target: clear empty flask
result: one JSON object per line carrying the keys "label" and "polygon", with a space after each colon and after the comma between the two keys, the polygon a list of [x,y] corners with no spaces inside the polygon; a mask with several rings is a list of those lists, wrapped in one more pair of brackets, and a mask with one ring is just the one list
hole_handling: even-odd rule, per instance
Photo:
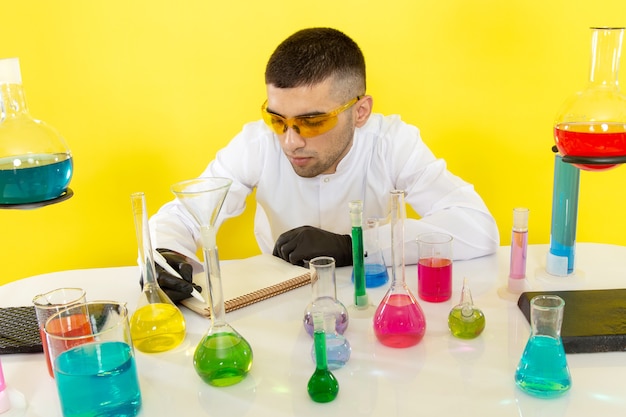
{"label": "clear empty flask", "polygon": [[134,345],[138,350],[147,353],[156,353],[170,350],[181,344],[186,334],[186,324],[183,314],[160,287],[156,279],[156,274],[146,210],[145,196],[143,192],[131,194],[131,199],[138,245],[140,267],[143,280],[143,291],[137,302],[137,306],[130,320],[130,330]]}
{"label": "clear empty flask", "polygon": [[213,177],[211,178],[201,178],[180,182],[172,186],[172,191],[200,227],[204,259],[205,288],[204,295],[211,312],[209,328],[196,347],[193,359],[194,368],[203,381],[214,386],[229,386],[242,381],[250,371],[253,359],[253,353],[249,344],[225,319],[225,309],[216,239],[216,221],[231,184],[231,179]]}
{"label": "clear empty flask", "polygon": [[347,308],[337,299],[336,290],[335,263],[334,257],[322,256],[314,258],[309,262],[309,266],[311,277],[312,299],[305,309],[303,323],[305,329],[309,335],[313,336],[314,332],[314,327],[313,314],[320,311],[325,316],[332,315],[335,320],[335,327],[336,331],[340,336],[344,333],[349,323],[349,318]]}
{"label": "clear empty flask", "polygon": [[412,346],[420,342],[425,334],[426,322],[423,312],[417,300],[406,285],[405,274],[404,243],[404,223],[405,211],[404,190],[393,190],[391,194],[391,224],[392,256],[393,260],[392,269],[392,281],[389,289],[376,310],[373,322],[374,332],[378,340],[384,345],[396,348],[402,348]]}
{"label": "clear empty flask", "polygon": [[571,388],[571,378],[560,333],[563,316],[564,300],[556,295],[540,295],[532,298],[530,304],[530,321],[531,329],[530,336],[515,373],[515,382],[522,390],[531,395],[542,398],[552,398],[562,395]]}

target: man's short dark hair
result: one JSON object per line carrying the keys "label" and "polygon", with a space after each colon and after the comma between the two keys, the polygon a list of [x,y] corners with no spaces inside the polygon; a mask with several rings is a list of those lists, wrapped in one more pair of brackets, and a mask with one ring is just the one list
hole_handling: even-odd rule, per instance
{"label": "man's short dark hair", "polygon": [[279,45],[271,56],[266,67],[265,82],[279,88],[292,88],[317,84],[334,75],[337,80],[346,83],[348,88],[358,90],[350,92],[357,96],[365,93],[365,62],[364,57],[358,45],[349,37],[336,29],[328,28],[307,28],[299,31],[290,36]]}

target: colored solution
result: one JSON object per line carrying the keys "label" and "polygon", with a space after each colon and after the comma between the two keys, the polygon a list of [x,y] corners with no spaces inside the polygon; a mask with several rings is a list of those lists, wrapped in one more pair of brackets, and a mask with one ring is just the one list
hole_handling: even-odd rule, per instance
{"label": "colored solution", "polygon": [[137,309],[131,318],[130,323],[131,334],[134,345],[139,351],[147,353],[154,353],[167,351],[179,345],[185,338],[186,330],[184,317],[180,311],[175,305],[164,303],[151,303]]}
{"label": "colored solution", "polygon": [[[87,316],[82,314],[73,314],[75,315],[65,316],[61,318],[51,320],[48,324],[48,331],[54,335],[62,335],[66,337],[75,337],[88,335],[93,333]],[[50,340],[55,352],[64,351],[81,344],[93,341],[93,338],[84,338],[76,340],[68,340],[54,339]],[[50,359],[49,348],[43,328],[40,328],[40,336],[42,341],[43,351],[50,377],[54,377],[54,373]]]}
{"label": "colored solution", "polygon": [[[371,264],[365,263],[365,280],[366,288],[374,288],[379,287],[385,284],[389,281],[389,277],[386,265],[378,264]],[[351,277],[353,283],[354,281],[354,270]]]}
{"label": "colored solution", "polygon": [[392,294],[379,305],[375,313],[373,326],[375,334],[378,340],[384,345],[396,348],[402,348],[412,346],[420,342],[424,335],[426,326],[426,322],[417,302],[411,295],[405,294]]}
{"label": "colored solution", "polygon": [[525,278],[526,274],[527,243],[528,237],[528,232],[526,231],[522,232],[514,231],[512,233],[510,268],[509,278],[520,279]]}
{"label": "colored solution", "polygon": [[561,339],[547,336],[533,336],[529,339],[515,374],[515,380],[517,385],[526,392],[537,397],[546,398],[550,398],[558,396],[570,389],[571,385],[571,379],[567,365],[564,348]]}
{"label": "colored solution", "polygon": [[55,373],[60,401],[64,417],[106,416],[115,417],[128,417],[135,416],[139,413],[142,403],[135,361],[131,348],[127,343],[109,341],[98,343],[88,343],[71,349],[58,356],[55,363],[56,369]]}
{"label": "colored solution", "polygon": [[338,382],[333,374],[328,370],[327,361],[326,337],[324,331],[316,331],[314,334],[314,346],[316,357],[316,368],[313,374],[310,378],[307,385],[307,390],[310,397],[313,401],[320,403],[324,403],[332,401],[336,398],[339,390]]}
{"label": "colored solution", "polygon": [[452,292],[452,261],[448,259],[436,258],[421,258],[418,263],[418,294],[421,299],[431,302],[442,302],[450,299]]}
{"label": "colored solution", "polygon": [[208,335],[198,344],[194,354],[194,366],[196,371],[203,381],[211,385],[221,387],[235,384],[243,380],[251,369],[253,356],[251,348],[247,341],[237,334],[233,333],[222,332]]}
{"label": "colored solution", "polygon": [[[565,155],[591,157],[600,157],[621,156],[626,155],[626,125],[622,123],[583,122],[579,123],[569,123],[559,124],[555,127],[554,132],[556,143],[559,150]],[[614,165],[576,164],[580,169],[597,171],[609,169],[615,167]]]}
{"label": "colored solution", "polygon": [[[335,329],[338,334],[343,334],[347,328],[349,323],[349,317],[346,309],[342,304],[331,297],[321,297],[315,300],[316,311],[326,314],[330,313],[335,315]],[[314,330],[313,317],[311,312],[307,311],[304,316],[303,323],[305,329],[309,335],[313,336]]]}
{"label": "colored solution", "polygon": [[[350,358],[351,352],[351,347],[348,341],[344,336],[331,333],[326,333],[326,350],[327,368],[330,370],[335,370],[344,366]],[[311,353],[312,359],[315,364],[317,360],[315,346],[313,343]]]}
{"label": "colored solution", "polygon": [[356,307],[366,307],[369,303],[366,291],[365,271],[364,264],[363,232],[361,227],[357,226],[353,226],[351,235],[352,237],[353,263],[353,276],[355,277],[354,284],[354,302]]}
{"label": "colored solution", "polygon": [[463,339],[471,339],[475,338],[481,334],[485,328],[486,322],[484,315],[479,309],[468,308],[462,305],[460,305],[455,307],[449,312],[448,323],[449,328],[453,336]]}
{"label": "colored solution", "polygon": [[0,158],[0,204],[24,204],[49,200],[59,197],[67,188],[71,180],[73,168],[72,158],[67,154],[47,154],[15,156]]}

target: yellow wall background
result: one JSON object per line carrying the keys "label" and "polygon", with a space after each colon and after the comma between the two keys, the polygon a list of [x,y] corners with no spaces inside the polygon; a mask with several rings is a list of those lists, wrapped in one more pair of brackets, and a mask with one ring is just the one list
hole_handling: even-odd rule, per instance
{"label": "yellow wall background", "polygon": [[[553,116],[565,98],[584,87],[589,74],[590,26],[626,26],[626,11],[623,0],[521,0],[371,1],[367,0],[263,1],[64,0],[60,1],[19,0],[2,4],[0,58],[19,57],[27,99],[32,115],[56,127],[66,139],[74,157],[75,171],[71,185],[76,195],[64,203],[30,211],[0,210],[0,283],[58,270],[135,264],[136,246],[129,194],[136,191],[146,191],[149,215],[170,199],[169,185],[197,175],[245,122],[259,118],[259,109],[266,96],[263,75],[266,60],[279,42],[299,28],[328,25],[344,31],[360,44],[368,62],[368,93],[374,96],[376,112],[401,114],[405,120],[420,127],[424,138],[437,155],[446,159],[451,170],[474,184],[498,220],[503,245],[509,245],[513,206],[530,207],[530,243],[549,243],[553,172],[552,135]],[[602,173],[582,172],[577,240],[626,244],[625,193],[626,167]],[[252,204],[243,217],[227,221],[217,234],[222,259],[258,254],[252,231]]]}

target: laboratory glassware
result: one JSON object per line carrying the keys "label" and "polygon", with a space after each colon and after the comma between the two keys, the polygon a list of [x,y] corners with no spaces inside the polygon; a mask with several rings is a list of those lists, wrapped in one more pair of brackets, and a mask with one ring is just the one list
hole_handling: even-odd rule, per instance
{"label": "laboratory glassware", "polygon": [[[46,362],[49,376],[54,377],[52,365],[50,360],[49,349],[44,329],[49,318],[55,314],[71,305],[83,303],[86,301],[86,293],[84,289],[80,288],[58,288],[47,292],[36,295],[32,301],[35,308],[44,355]],[[86,314],[78,314],[70,319],[77,329],[88,326]]]}
{"label": "laboratory glassware", "polygon": [[245,338],[227,323],[216,239],[216,228],[217,218],[232,182],[229,178],[205,177],[180,182],[173,185],[171,190],[200,227],[203,255],[205,282],[203,294],[210,310],[210,325],[195,349],[193,360],[194,368],[203,381],[211,385],[220,387],[233,385],[242,381],[250,371],[253,359],[252,348]]}
{"label": "laboratory glassware", "polygon": [[513,209],[513,223],[511,239],[511,245],[510,262],[508,286],[509,291],[519,293],[523,291],[525,286],[527,256],[528,234],[528,222],[529,208],[518,207]]}
{"label": "laboratory glassware", "polygon": [[532,298],[530,302],[530,335],[515,373],[515,381],[518,387],[530,395],[542,398],[552,398],[562,395],[571,388],[571,378],[561,337],[561,327],[565,302],[561,297],[554,295],[539,295]]}
{"label": "laboratory glassware", "polygon": [[[124,303],[108,301],[95,301],[70,306],[51,317],[46,323],[45,330],[50,347],[50,351],[60,403],[64,417],[95,416],[137,416],[142,406],[142,400],[132,339],[129,328],[128,311]],[[84,332],[76,334],[71,318],[86,313],[88,325]]]}
{"label": "laboratory glassware", "polygon": [[73,160],[72,155],[62,136],[53,127],[42,121],[35,119],[30,115],[22,83],[19,59],[15,58],[0,59],[0,208],[30,208],[62,201],[73,196],[73,191],[68,188],[73,172]]}
{"label": "laboratory glassware", "polygon": [[342,335],[348,327],[349,321],[348,311],[342,302],[337,299],[336,286],[335,263],[334,257],[321,256],[310,260],[309,265],[311,280],[312,298],[310,303],[306,306],[304,314],[303,323],[305,329],[309,335],[314,336],[314,325],[313,316],[314,312],[322,312],[325,316],[332,315],[335,320],[335,329],[338,334]]}
{"label": "laboratory glassware", "polygon": [[[347,338],[342,334],[337,333],[335,324],[336,318],[334,314],[323,314],[323,322],[326,341],[326,350],[327,366],[329,370],[335,370],[341,368],[349,361],[351,353],[351,347]],[[312,360],[316,363],[317,359],[316,346],[313,342],[311,352]],[[314,315],[318,313],[315,311]]]}
{"label": "laboratory glassware", "polygon": [[374,315],[373,324],[375,336],[384,345],[396,348],[402,348],[414,345],[421,341],[426,331],[426,320],[423,312],[417,300],[406,285],[405,272],[404,243],[404,219],[406,210],[403,190],[392,190],[391,195],[391,228],[392,274],[390,287],[378,306]]}
{"label": "laboratory glassware", "polygon": [[437,232],[427,232],[419,235],[417,239],[418,251],[417,277],[418,285],[418,296],[423,300],[430,302],[442,302],[450,299],[452,292],[452,242],[453,238],[449,234]]}
{"label": "laboratory glassware", "polygon": [[307,386],[307,392],[313,401],[321,403],[331,402],[336,398],[339,390],[339,385],[337,379],[328,368],[327,363],[327,359],[326,338],[324,328],[324,314],[320,312],[315,312],[313,317],[314,325],[314,347],[316,355],[316,368],[309,380]]}
{"label": "laboratory glassware", "polygon": [[[367,218],[363,232],[364,269],[365,273],[365,284],[366,288],[374,288],[382,286],[388,283],[389,277],[387,267],[379,241],[379,226],[380,220],[377,218]],[[354,283],[354,268],[351,278]]]}
{"label": "laboratory glassware", "polygon": [[567,99],[556,114],[553,131],[556,145],[565,162],[574,164],[579,168],[585,170],[604,170],[612,168],[619,164],[626,162],[626,95],[622,94],[619,88],[619,65],[624,31],[624,27],[591,27],[591,61],[588,82],[586,88]]}
{"label": "laboratory glassware", "polygon": [[138,257],[143,285],[142,292],[137,302],[135,310],[130,319],[130,329],[136,350],[146,353],[156,353],[170,350],[180,345],[184,340],[186,333],[186,324],[183,314],[160,287],[157,281],[153,249],[151,243],[150,233],[146,208],[145,194],[141,192],[131,193],[131,200],[138,247]]}
{"label": "laboratory glassware", "polygon": [[580,169],[573,165],[564,161],[564,157],[557,153],[555,157],[552,209],[550,243],[549,251],[547,255],[546,270],[549,274],[557,276],[566,276],[573,273],[575,268],[575,252],[578,206],[579,197]]}
{"label": "laboratory glassware", "polygon": [[484,330],[486,323],[485,316],[481,309],[477,308],[473,303],[471,292],[466,279],[464,279],[461,297],[459,303],[451,309],[448,318],[448,326],[453,336],[463,339],[472,339],[480,335]]}
{"label": "laboratory glassware", "polygon": [[353,266],[354,286],[354,307],[357,309],[367,309],[369,306],[369,301],[366,289],[364,262],[363,233],[362,225],[363,209],[363,203],[360,199],[349,202],[349,206],[352,229],[351,231],[352,243]]}

